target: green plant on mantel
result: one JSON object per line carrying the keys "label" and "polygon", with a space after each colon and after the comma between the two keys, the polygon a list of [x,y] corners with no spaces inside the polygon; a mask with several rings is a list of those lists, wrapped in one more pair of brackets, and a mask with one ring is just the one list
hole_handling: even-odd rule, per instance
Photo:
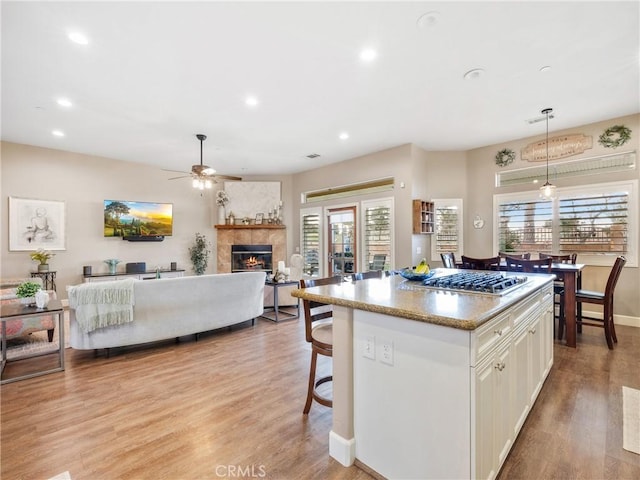
{"label": "green plant on mantel", "polygon": [[16,296],[19,298],[25,298],[34,297],[35,295],[41,288],[39,284],[35,282],[28,281],[20,284],[16,289]]}
{"label": "green plant on mantel", "polygon": [[202,275],[206,270],[208,263],[208,258],[210,253],[209,244],[203,234],[197,233],[196,232],[194,244],[189,249],[190,258],[193,266],[193,269],[196,275]]}

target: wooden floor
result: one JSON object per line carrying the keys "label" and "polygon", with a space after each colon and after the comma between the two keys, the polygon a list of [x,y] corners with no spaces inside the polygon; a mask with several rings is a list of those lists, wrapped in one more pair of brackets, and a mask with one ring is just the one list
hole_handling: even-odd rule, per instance
{"label": "wooden floor", "polygon": [[[302,415],[310,350],[304,341],[302,319],[277,324],[259,319],[254,326],[248,325],[201,336],[199,341],[168,342],[150,347],[115,351],[110,358],[68,349],[66,371],[1,386],[1,479],[46,479],[67,470],[73,479],[169,479],[263,478],[276,479],[368,479],[372,478],[356,467],[344,468],[328,456],[328,436],[331,426],[331,409],[314,404],[308,418]],[[500,479],[640,479],[640,456],[622,450],[621,385],[640,388],[640,329],[618,327],[619,346],[613,352],[607,349],[601,329],[585,329],[577,350],[555,345],[555,364],[537,402],[501,472]],[[325,361],[321,367],[327,372],[331,365]]]}

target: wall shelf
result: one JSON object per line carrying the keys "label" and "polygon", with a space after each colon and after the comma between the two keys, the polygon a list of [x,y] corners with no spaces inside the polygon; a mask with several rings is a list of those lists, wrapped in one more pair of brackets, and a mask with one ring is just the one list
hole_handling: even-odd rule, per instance
{"label": "wall shelf", "polygon": [[413,234],[434,234],[434,203],[429,201],[424,201],[417,199],[413,201]]}

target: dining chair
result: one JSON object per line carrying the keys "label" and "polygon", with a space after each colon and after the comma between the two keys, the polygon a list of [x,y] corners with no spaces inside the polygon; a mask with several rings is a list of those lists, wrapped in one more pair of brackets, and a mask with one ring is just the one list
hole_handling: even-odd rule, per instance
{"label": "dining chair", "polygon": [[452,251],[447,253],[442,253],[440,254],[443,264],[444,268],[457,268],[456,266],[456,262],[455,255]]}
{"label": "dining chair", "polygon": [[369,270],[377,271],[382,270],[384,270],[384,268],[386,260],[386,254],[374,254],[373,259],[369,266]]}
{"label": "dining chair", "polygon": [[[561,321],[564,322],[564,283],[561,279],[554,281],[554,314],[559,326]],[[575,264],[577,259],[577,253],[553,255],[541,252],[537,253],[540,259],[551,258],[553,263]],[[557,310],[559,314],[555,315],[555,306],[558,306]],[[558,339],[562,339],[562,331]],[[555,321],[554,322],[554,333],[555,331]]]}
{"label": "dining chair", "polygon": [[[313,400],[327,407],[332,407],[332,399],[322,395],[317,390],[320,385],[332,381],[332,374],[316,379],[317,355],[332,357],[333,340],[332,335],[332,323],[333,309],[331,305],[303,299],[303,306],[305,318],[305,340],[310,343],[312,348],[307,397],[303,412],[308,415]],[[342,284],[342,276],[334,276],[326,278],[300,279],[300,285],[301,289],[317,286],[336,284]]]}
{"label": "dining chair", "polygon": [[540,259],[527,259],[516,257],[506,256],[505,261],[506,261],[507,271],[513,271],[531,273],[551,273],[552,258]]}
{"label": "dining chair", "polygon": [[461,259],[462,261],[462,269],[489,270],[495,270],[499,269],[500,263],[500,258],[499,256],[487,258],[475,258],[462,255]]}
{"label": "dining chair", "polygon": [[[613,342],[617,343],[617,338],[615,330],[613,313],[614,301],[614,291],[622,270],[626,262],[625,256],[618,256],[610,272],[604,292],[591,291],[580,289],[576,292],[577,311],[576,318],[577,331],[581,333],[583,325],[604,328],[605,337],[609,350],[614,348]],[[598,304],[603,306],[603,314],[602,318],[587,316],[582,315],[582,303]],[[564,327],[564,322],[561,318],[560,335]]]}
{"label": "dining chair", "polygon": [[355,281],[369,279],[376,279],[374,278],[380,279],[382,276],[382,270],[369,270],[371,271],[363,272],[358,272],[353,274],[352,276],[352,280]]}

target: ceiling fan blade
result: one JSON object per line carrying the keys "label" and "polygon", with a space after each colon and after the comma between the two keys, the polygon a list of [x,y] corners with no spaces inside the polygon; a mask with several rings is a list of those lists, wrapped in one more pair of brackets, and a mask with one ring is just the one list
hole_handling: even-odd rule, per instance
{"label": "ceiling fan blade", "polygon": [[186,175],[175,177],[170,178],[167,180],[173,180],[178,179],[191,177],[192,176],[188,174]]}
{"label": "ceiling fan blade", "polygon": [[211,177],[215,177],[218,180],[227,180],[236,181],[240,181],[243,179],[240,177],[224,175],[214,175]]}
{"label": "ceiling fan blade", "polygon": [[162,169],[163,171],[172,172],[187,174],[191,173],[190,172],[179,170],[166,169]]}

